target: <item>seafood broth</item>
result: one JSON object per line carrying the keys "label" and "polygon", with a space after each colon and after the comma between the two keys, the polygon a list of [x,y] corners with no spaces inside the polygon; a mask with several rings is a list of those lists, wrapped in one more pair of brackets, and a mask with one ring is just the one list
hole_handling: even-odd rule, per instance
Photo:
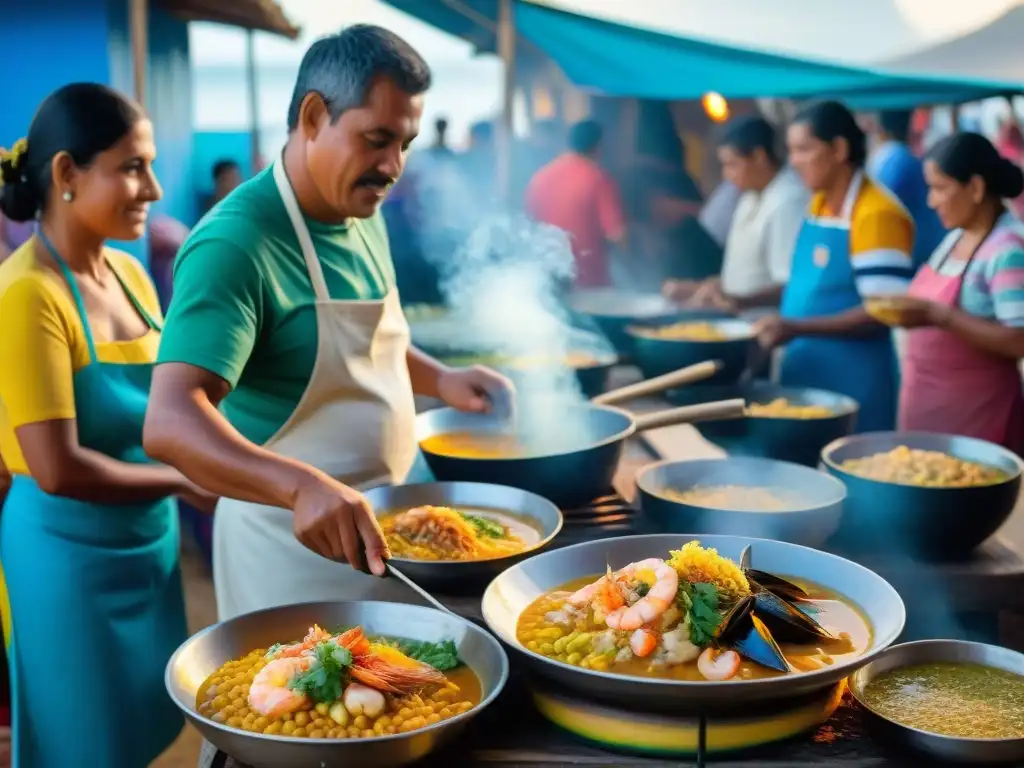
{"label": "seafood broth", "polygon": [[474,672],[459,660],[454,642],[431,643],[393,638],[367,638],[360,627],[333,634],[314,625],[303,640],[253,650],[244,657],[226,662],[200,685],[195,701],[199,714],[218,723],[249,732],[297,738],[328,739],[372,738],[413,731],[469,711],[482,700],[482,687]]}
{"label": "seafood broth", "polygon": [[476,561],[510,556],[535,547],[544,537],[537,521],[507,511],[474,506],[461,506],[457,508],[423,506],[400,510],[388,510],[377,515],[393,557],[431,561]]}
{"label": "seafood broth", "polygon": [[433,435],[421,441],[420,446],[426,452],[455,458],[476,459],[515,459],[563,453],[578,450],[586,446],[568,438],[563,440],[547,441],[544,449],[535,449],[522,437],[507,433],[484,433],[468,431],[454,431]]}
{"label": "seafood broth", "polygon": [[840,595],[805,579],[788,579],[742,568],[713,551],[692,541],[666,559],[652,558],[607,573],[574,580],[538,598],[519,615],[515,636],[527,649],[559,662],[583,668],[629,676],[687,681],[751,680],[819,670],[861,655],[872,645],[872,628],[860,610]]}
{"label": "seafood broth", "polygon": [[871,681],[864,687],[863,700],[866,705],[881,715],[905,726],[941,735],[974,739],[1024,739],[1024,676],[1012,672],[975,663],[961,662],[942,662],[908,666],[892,670]]}

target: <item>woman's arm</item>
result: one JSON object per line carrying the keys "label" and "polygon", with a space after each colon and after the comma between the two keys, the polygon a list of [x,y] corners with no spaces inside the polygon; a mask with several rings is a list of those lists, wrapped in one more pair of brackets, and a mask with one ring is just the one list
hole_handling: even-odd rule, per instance
{"label": "woman's arm", "polygon": [[888,330],[884,326],[867,314],[863,307],[855,307],[835,315],[797,319],[788,319],[784,320],[787,331],[786,335],[790,337],[801,336],[848,336],[857,337],[870,336]]}
{"label": "woman's arm", "polygon": [[936,304],[932,322],[935,326],[954,334],[970,344],[994,355],[1014,359],[1024,358],[1024,327],[1010,327],[997,321],[992,321],[971,315],[963,310]]}

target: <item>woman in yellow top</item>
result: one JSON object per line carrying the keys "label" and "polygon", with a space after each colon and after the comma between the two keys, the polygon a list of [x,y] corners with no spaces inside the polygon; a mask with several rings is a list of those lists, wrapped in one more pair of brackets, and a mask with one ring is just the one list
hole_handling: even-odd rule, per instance
{"label": "woman in yellow top", "polygon": [[897,361],[890,330],[870,317],[863,307],[864,298],[906,293],[913,275],[914,223],[909,213],[889,192],[866,177],[862,170],[866,157],[866,138],[851,112],[836,101],[814,103],[800,112],[789,127],[787,138],[791,164],[814,193],[808,216],[801,229],[794,252],[790,278],[784,290],[780,314],[760,322],[760,339],[768,347],[787,343],[779,378],[784,386],[817,388],[845,394],[860,402],[857,431],[894,429],[899,382]]}
{"label": "woman in yellow top", "polygon": [[157,353],[161,317],[156,291],[141,265],[128,255],[105,247],[105,239],[135,240],[144,233],[149,204],[162,196],[151,167],[155,154],[152,126],[139,106],[103,85],[75,84],[60,88],[42,103],[24,140],[1,161],[0,210],[13,221],[40,220],[36,234],[0,266],[0,450],[14,478],[0,521],[0,558],[8,601],[2,611],[13,620],[5,630],[13,693],[13,764],[22,768],[86,765],[132,768],[148,765],[178,735],[182,721],[163,690],[163,665],[187,635],[178,561],[178,527],[173,495],[180,494],[209,509],[213,502],[175,470],[148,462],[142,449],[142,429],[152,363]]}

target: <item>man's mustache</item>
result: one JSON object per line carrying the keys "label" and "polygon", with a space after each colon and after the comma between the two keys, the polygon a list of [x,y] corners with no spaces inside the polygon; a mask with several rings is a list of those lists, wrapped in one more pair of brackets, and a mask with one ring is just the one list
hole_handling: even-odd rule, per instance
{"label": "man's mustache", "polygon": [[388,176],[381,174],[367,174],[358,179],[356,186],[361,187],[387,187],[394,184],[395,180]]}

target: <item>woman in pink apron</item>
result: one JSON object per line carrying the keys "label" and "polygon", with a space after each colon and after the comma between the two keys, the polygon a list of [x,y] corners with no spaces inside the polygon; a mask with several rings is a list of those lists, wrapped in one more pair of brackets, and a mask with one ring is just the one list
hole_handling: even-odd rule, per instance
{"label": "woman in pink apron", "polygon": [[976,133],[962,133],[940,142],[927,157],[924,170],[930,189],[929,202],[951,233],[912,282],[909,307],[902,314],[901,325],[910,329],[900,395],[899,429],[957,434],[988,440],[1020,453],[1024,450],[1024,400],[1019,362],[1024,355],[1024,225],[1007,210],[1003,202],[1024,192],[1024,174],[1018,166],[1001,156],[987,139]]}

